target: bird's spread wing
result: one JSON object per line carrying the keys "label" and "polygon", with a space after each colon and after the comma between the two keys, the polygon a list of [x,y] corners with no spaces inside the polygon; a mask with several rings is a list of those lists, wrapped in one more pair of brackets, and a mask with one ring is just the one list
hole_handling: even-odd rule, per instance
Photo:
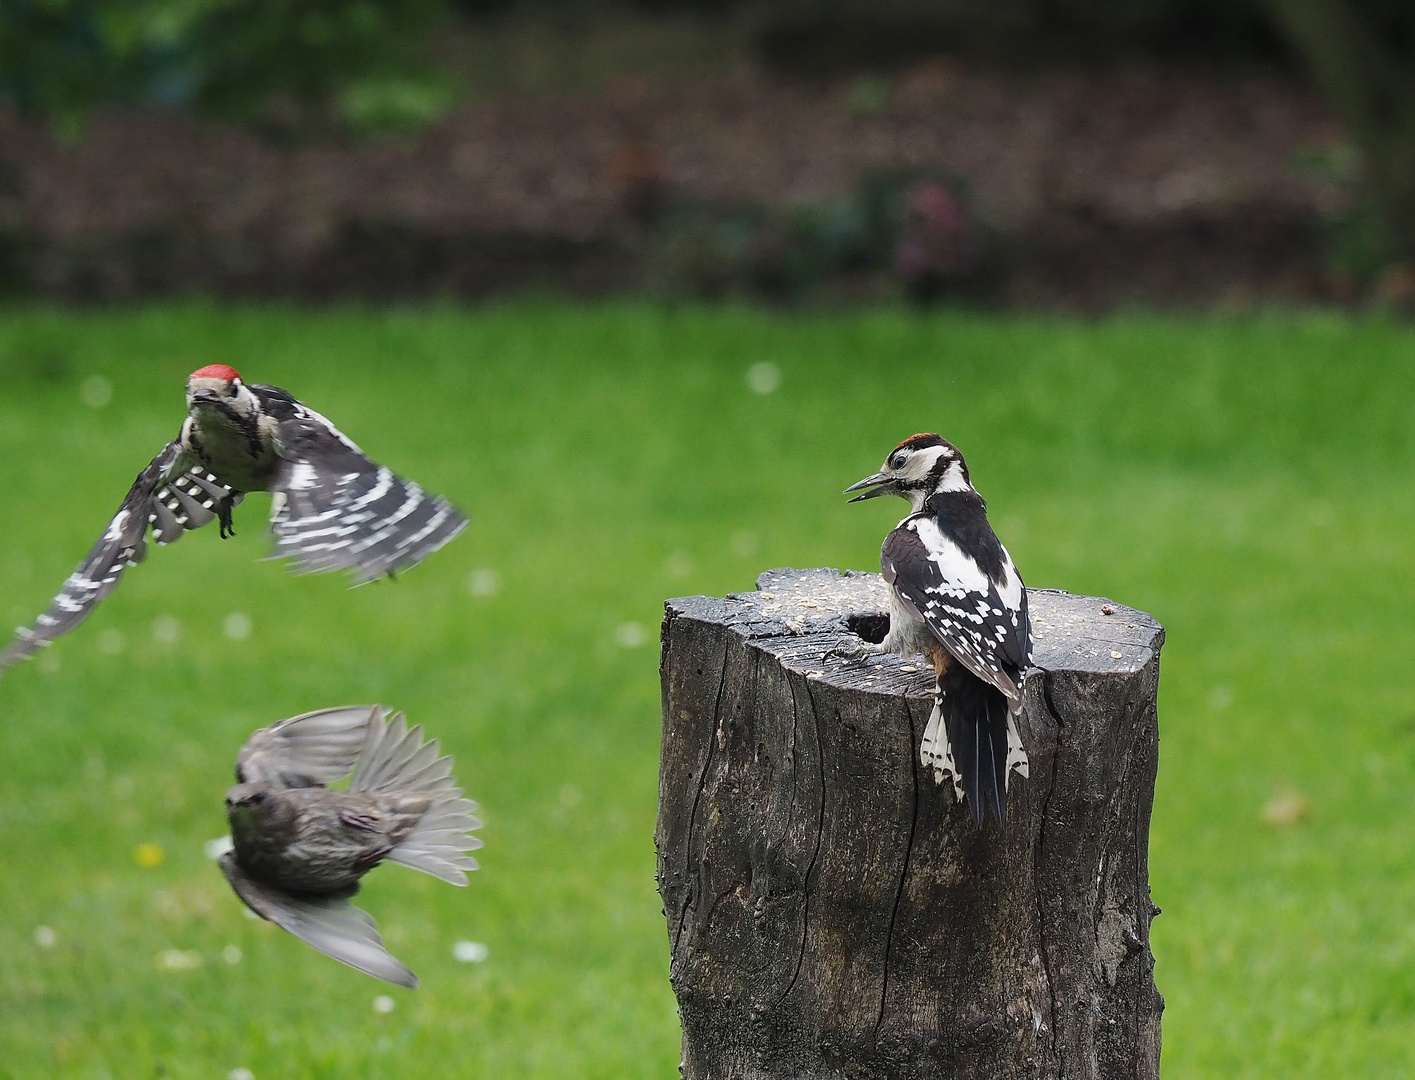
{"label": "bird's spread wing", "polygon": [[349,774],[357,761],[374,724],[384,711],[377,705],[329,708],[283,720],[255,732],[244,744],[237,759],[236,776],[241,783],[265,783],[286,787],[302,787],[328,784]]}
{"label": "bird's spread wing", "polygon": [[154,538],[160,545],[175,542],[185,531],[201,527],[239,501],[240,496],[200,466],[189,464],[176,440],[165,447],[137,477],[108,527],[80,565],[71,573],[50,606],[31,627],[19,629],[16,640],[0,656],[0,672],[77,626],[116,586],[125,568],[141,562],[146,553],[146,531],[151,524]]}
{"label": "bird's spread wing", "polygon": [[991,578],[940,530],[936,522],[926,515],[912,516],[887,536],[881,554],[882,572],[887,582],[919,616],[951,654],[978,678],[996,687],[1013,703],[1020,701],[1019,678],[1030,662],[1030,626],[1022,583],[1004,550],[1000,582]]}
{"label": "bird's spread wing", "polygon": [[457,536],[468,522],[445,498],[437,497],[369,460],[319,415],[303,409],[302,414],[280,423],[277,433],[283,463],[273,485],[272,528],[276,541],[276,555],[290,557],[301,572],[324,572],[349,568],[357,585],[412,566]]}
{"label": "bird's spread wing", "polygon": [[257,914],[329,956],[373,977],[408,988],[416,988],[419,980],[410,969],[385,949],[373,918],[344,899],[293,895],[255,881],[243,872],[233,852],[227,852],[219,859],[221,867],[237,896]]}

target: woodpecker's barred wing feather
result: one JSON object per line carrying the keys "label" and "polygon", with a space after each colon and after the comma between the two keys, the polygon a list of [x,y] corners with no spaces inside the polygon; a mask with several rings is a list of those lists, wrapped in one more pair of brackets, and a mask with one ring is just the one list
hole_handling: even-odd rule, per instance
{"label": "woodpecker's barred wing feather", "polygon": [[80,565],[70,574],[56,598],[31,627],[19,629],[16,640],[0,656],[0,671],[25,658],[84,621],[100,601],[114,590],[125,568],[136,565],[145,558],[147,526],[152,525],[152,538],[161,545],[177,541],[185,531],[201,527],[217,517],[224,502],[226,512],[241,496],[198,465],[189,464],[176,440],[168,444],[138,475],[108,527]]}
{"label": "woodpecker's barred wing feather", "polygon": [[1004,820],[1005,794],[1013,771],[1028,775],[1028,760],[1013,718],[1021,703],[1020,683],[1031,660],[1031,635],[1025,590],[1007,552],[987,528],[986,543],[978,546],[993,569],[990,574],[945,533],[932,514],[911,515],[887,537],[881,556],[882,572],[897,596],[959,663],[949,669],[936,687],[934,706],[920,746],[921,763],[933,769],[937,782],[951,776],[956,794],[967,801],[976,823],[990,814],[999,824]]}
{"label": "woodpecker's barred wing feather", "polygon": [[243,746],[237,758],[236,777],[240,783],[266,783],[286,787],[304,787],[329,784],[348,775],[353,769],[375,725],[381,729],[382,707],[366,705],[323,709],[283,720],[253,733]]}
{"label": "woodpecker's barred wing feather", "polygon": [[1013,703],[1020,702],[1020,677],[1030,662],[1030,629],[1025,592],[1010,559],[1003,550],[1004,581],[1008,594],[1005,598],[996,583],[925,514],[910,517],[888,535],[881,551],[881,568],[886,581],[917,614],[954,657],[980,679],[1001,691]]}
{"label": "woodpecker's barred wing feather", "polygon": [[436,497],[367,458],[323,418],[305,409],[302,415],[281,422],[277,433],[283,463],[274,483],[271,526],[276,539],[276,556],[291,557],[300,572],[326,572],[348,568],[357,585],[414,565],[458,535],[468,522],[443,497]]}
{"label": "woodpecker's barred wing feather", "polygon": [[387,856],[388,860],[416,869],[454,885],[467,885],[466,871],[478,869],[478,862],[466,853],[484,845],[470,833],[482,824],[474,815],[476,803],[463,797],[452,776],[452,758],[440,755],[438,740],[423,742],[421,726],[409,729],[401,713],[370,724],[370,732],[350,783],[350,791],[380,794],[432,793],[433,801],[411,832]]}
{"label": "woodpecker's barred wing feather", "polygon": [[366,974],[400,986],[416,988],[419,982],[415,974],[386,950],[372,916],[343,899],[293,895],[258,882],[243,873],[232,852],[226,852],[218,861],[236,895],[259,916],[274,923],[321,952]]}

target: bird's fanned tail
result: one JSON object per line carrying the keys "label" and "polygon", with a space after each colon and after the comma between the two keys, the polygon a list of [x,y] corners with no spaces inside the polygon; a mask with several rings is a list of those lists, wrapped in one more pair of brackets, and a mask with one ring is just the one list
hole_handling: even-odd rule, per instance
{"label": "bird's fanned tail", "polygon": [[350,790],[384,795],[392,799],[399,796],[432,797],[432,801],[410,833],[385,857],[390,861],[424,872],[456,886],[468,885],[466,871],[478,869],[478,862],[466,853],[482,847],[482,842],[470,834],[482,824],[473,814],[478,804],[464,797],[451,776],[452,758],[441,755],[437,740],[423,741],[421,725],[409,729],[401,712],[388,717],[371,722],[369,734],[350,781]]}

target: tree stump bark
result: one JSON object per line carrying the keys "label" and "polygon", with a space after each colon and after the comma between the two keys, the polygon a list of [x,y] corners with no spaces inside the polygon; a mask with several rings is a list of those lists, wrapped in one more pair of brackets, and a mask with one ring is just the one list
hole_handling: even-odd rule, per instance
{"label": "tree stump bark", "polygon": [[1162,1000],[1152,979],[1147,847],[1158,747],[1156,697],[1162,629],[1149,615],[1107,601],[1029,589],[1037,668],[1027,680],[1020,732],[1030,756],[1030,779],[1012,777],[1005,829],[976,827],[951,790],[919,765],[918,747],[931,705],[932,673],[921,658],[824,659],[847,629],[880,641],[888,625],[885,585],[874,573],[778,570],[761,575],[756,593],[669,600],[662,631],[663,733],[657,831],[658,873],[672,951],[670,972],[683,1027],[683,1071],[688,1080],[924,1077],[1157,1078]]}

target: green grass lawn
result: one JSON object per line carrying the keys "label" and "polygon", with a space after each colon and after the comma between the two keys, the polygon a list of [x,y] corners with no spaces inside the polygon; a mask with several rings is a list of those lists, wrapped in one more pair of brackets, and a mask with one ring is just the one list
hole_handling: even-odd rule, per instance
{"label": "green grass lawn", "polygon": [[[673,1077],[678,1039],[652,849],[658,742],[657,628],[664,596],[749,589],[758,570],[778,565],[870,568],[903,503],[847,507],[838,493],[911,432],[938,429],[962,446],[997,527],[1030,584],[1106,595],[1152,612],[1167,626],[1160,705],[1162,747],[1151,851],[1158,984],[1165,995],[1165,1078],[1411,1076],[1415,1032],[1415,530],[1415,330],[1324,315],[1190,320],[1129,316],[1099,323],[896,312],[790,316],[743,310],[542,304],[384,312],[164,306],[125,313],[12,310],[0,316],[0,624],[29,622],[101,531],[133,475],[179,427],[185,373],[213,361],[286,388],[331,417],[375,458],[455,500],[473,521],[463,537],[401,580],[348,591],[337,577],[295,578],[264,556],[265,495],[239,507],[234,541],[205,529],[151,555],[81,629],[0,681],[0,1076],[341,1077]],[[424,983],[415,993],[385,987],[244,916],[202,845],[225,831],[221,802],[237,747],[253,728],[310,708],[368,700],[401,707],[441,739],[485,813],[483,868],[462,891],[392,865],[372,874],[361,901]],[[1294,825],[1266,824],[1263,807],[1288,794],[1307,810]],[[764,361],[782,372],[775,393],[753,393],[745,372]],[[485,963],[456,963],[454,941],[485,943]],[[254,626],[243,640],[224,633],[233,612]],[[139,866],[141,844],[161,845],[161,865]]]}

